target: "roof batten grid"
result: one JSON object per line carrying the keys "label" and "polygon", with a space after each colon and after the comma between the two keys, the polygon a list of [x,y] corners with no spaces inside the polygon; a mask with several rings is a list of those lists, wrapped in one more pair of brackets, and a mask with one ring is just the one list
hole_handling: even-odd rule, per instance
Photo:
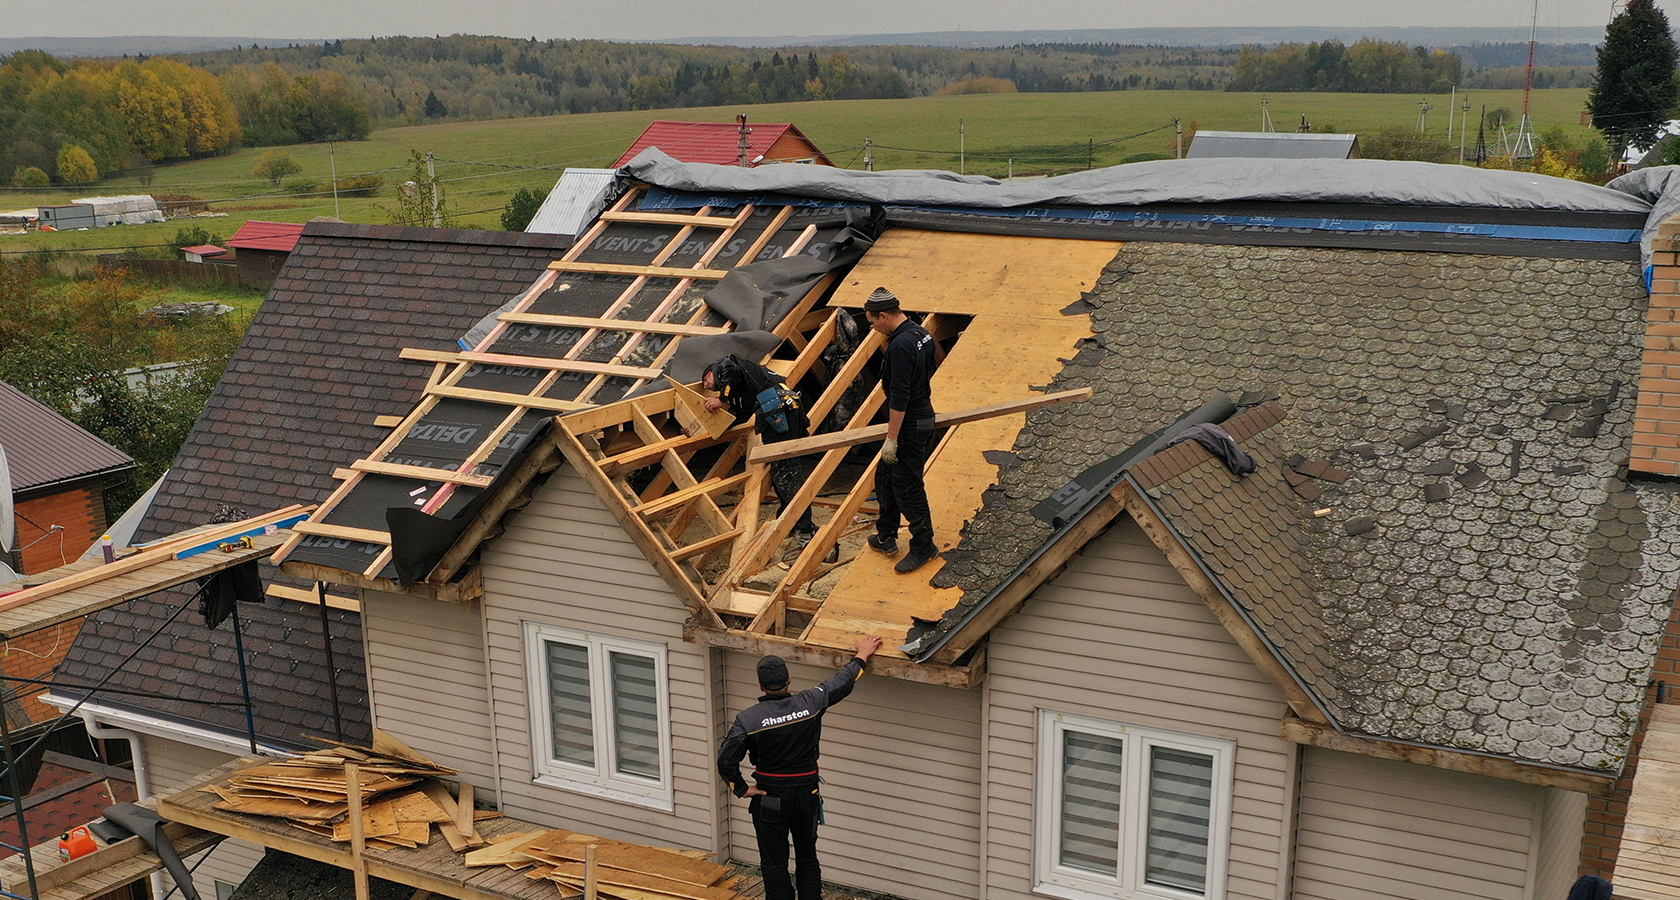
{"label": "roof batten grid", "polygon": [[[437,488],[418,508],[434,515],[462,488],[495,491],[496,498],[467,526],[474,543],[491,533],[484,525],[503,514],[519,492],[500,488],[501,463],[484,473],[499,445],[533,410],[564,413],[593,408],[603,388],[616,379],[615,390],[633,391],[659,375],[683,337],[727,333],[733,326],[704,324],[714,313],[690,293],[696,278],[711,282],[726,273],[709,266],[754,217],[754,207],[746,203],[725,216],[713,216],[709,206],[692,215],[628,212],[641,193],[633,189],[506,311],[471,351],[452,352],[405,349],[401,357],[435,364],[422,401],[368,458],[334,473],[345,478],[312,521],[301,525],[304,533],[370,547],[371,563],[340,571],[341,562],[322,565],[294,553],[301,539],[290,540],[275,559],[316,577],[364,586],[384,585],[392,555],[389,533],[382,528],[327,523],[325,519],[368,476],[392,477],[418,484],[411,497]],[[408,454],[401,447],[445,401],[483,404],[488,409],[506,409],[468,456],[448,470],[431,470],[447,460],[391,460]],[[590,275],[631,275],[623,285],[611,285],[616,299],[588,315],[552,315],[531,310],[575,269]],[[637,267],[589,261],[590,249],[623,226],[670,226],[655,255]],[[510,327],[523,326],[568,332],[559,357],[530,356],[530,342],[517,342],[521,355],[506,354]],[[756,219],[768,224],[734,260],[737,264],[754,260],[789,221],[793,208],[784,206]],[[714,531],[735,528],[717,507],[672,501],[662,505],[679,511],[675,539],[701,514]],[[500,391],[465,387],[460,382],[479,366],[489,366],[526,382]],[[686,467],[690,450],[678,456],[659,453],[661,470],[649,500],[674,483],[673,472],[682,468],[682,489],[697,487]],[[454,546],[424,580],[433,588],[454,577],[472,554]],[[553,468],[560,454],[555,440],[538,441],[524,467],[534,473]],[[659,284],[660,299],[654,309],[632,312],[652,279],[679,276],[669,287]],[[778,334],[801,322],[832,279],[820,283],[784,322]],[[592,377],[572,397],[547,397],[560,381],[579,374]],[[663,343],[649,365],[627,364],[649,338]],[[594,356],[598,337],[616,332],[628,336],[605,356]],[[803,229],[782,255],[801,253],[817,230],[814,225]],[[696,247],[700,253],[689,268],[672,267],[672,257]],[[679,321],[666,321],[673,311],[692,299],[696,309]],[[700,229],[717,229],[704,243],[690,238]],[[723,544],[714,533],[702,540]],[[701,489],[695,495],[708,497],[713,492]]]}

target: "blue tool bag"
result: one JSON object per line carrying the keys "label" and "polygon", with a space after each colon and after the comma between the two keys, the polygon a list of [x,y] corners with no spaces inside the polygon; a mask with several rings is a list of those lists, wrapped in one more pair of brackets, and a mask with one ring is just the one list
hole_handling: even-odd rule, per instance
{"label": "blue tool bag", "polygon": [[787,416],[786,407],[788,399],[788,392],[780,386],[773,386],[761,391],[757,396],[759,418],[777,434],[787,433],[790,427]]}

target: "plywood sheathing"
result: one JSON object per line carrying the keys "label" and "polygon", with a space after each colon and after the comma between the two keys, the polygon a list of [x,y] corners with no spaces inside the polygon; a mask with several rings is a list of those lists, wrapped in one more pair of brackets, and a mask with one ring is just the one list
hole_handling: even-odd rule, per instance
{"label": "plywood sheathing", "polygon": [[[880,239],[838,288],[830,305],[859,308],[876,286],[888,286],[908,311],[973,318],[932,379],[935,409],[954,410],[1033,394],[1035,389],[1051,382],[1078,351],[1078,342],[1092,335],[1088,315],[1063,315],[1062,310],[1082,297],[1118,250],[1118,243],[894,229]],[[885,656],[898,656],[914,617],[935,620],[962,597],[960,588],[933,588],[928,582],[938,563],[908,576],[893,572],[894,558],[867,552],[851,564],[802,635],[803,642],[846,649],[863,633],[878,633],[886,639]],[[957,426],[929,462],[926,481],[940,551],[957,546],[962,526],[980,510],[982,493],[997,481],[997,467],[983,458],[984,451],[1012,448],[1027,416],[1020,414]]]}

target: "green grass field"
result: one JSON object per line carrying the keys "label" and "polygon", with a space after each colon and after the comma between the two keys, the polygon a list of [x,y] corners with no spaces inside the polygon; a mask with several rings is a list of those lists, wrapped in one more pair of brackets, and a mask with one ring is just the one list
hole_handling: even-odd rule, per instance
{"label": "green grass field", "polygon": [[[288,147],[304,168],[298,177],[327,181],[333,163],[340,177],[376,171],[389,184],[408,180],[410,150],[433,152],[459,226],[495,229],[508,198],[520,187],[547,192],[565,166],[608,166],[653,119],[728,121],[744,110],[753,121],[793,121],[840,166],[862,169],[864,140],[873,141],[876,168],[941,168],[997,176],[1026,175],[1116,164],[1138,153],[1171,153],[1174,116],[1208,129],[1259,130],[1262,95],[1218,92],[1130,91],[1105,93],[976,95],[899,100],[814,102],[755,106],[604,113],[385,129],[358,143]],[[193,221],[225,239],[247,219],[299,222],[334,213],[351,222],[385,223],[395,202],[391,186],[369,199],[306,197],[276,191],[250,171],[265,148],[157,168],[149,188],[124,176],[72,192],[0,192],[0,207],[17,208],[63,202],[74,196],[133,193],[183,193],[207,199],[221,216]],[[1433,104],[1427,127],[1432,136],[1446,135],[1448,96],[1301,93],[1269,95],[1270,114],[1278,130],[1292,130],[1304,115],[1314,125],[1353,133],[1417,127],[1420,98]],[[0,236],[0,255],[31,251],[108,249],[166,243],[183,223],[176,222],[71,233]],[[1591,130],[1579,124],[1585,89],[1534,91],[1533,117],[1539,129],[1560,125],[1575,139]],[[1472,136],[1480,108],[1521,110],[1521,91],[1486,91],[1470,95]]]}

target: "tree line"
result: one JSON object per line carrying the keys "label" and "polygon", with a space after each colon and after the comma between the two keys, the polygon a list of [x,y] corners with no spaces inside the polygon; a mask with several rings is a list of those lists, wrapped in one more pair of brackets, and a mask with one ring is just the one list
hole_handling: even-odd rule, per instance
{"label": "tree line", "polygon": [[22,187],[44,187],[51,183],[88,184],[119,170],[145,170],[150,164],[215,155],[243,144],[276,144],[328,139],[366,137],[373,124],[366,106],[341,73],[320,71],[296,76],[273,64],[257,68],[233,67],[221,73],[166,58],[64,61],[40,51],[23,51],[0,59],[0,178]]}
{"label": "tree line", "polygon": [[1442,93],[1462,82],[1464,65],[1459,55],[1444,50],[1366,39],[1348,46],[1339,41],[1281,44],[1270,50],[1250,46],[1242,50],[1226,89],[1233,91],[1404,93]]}

